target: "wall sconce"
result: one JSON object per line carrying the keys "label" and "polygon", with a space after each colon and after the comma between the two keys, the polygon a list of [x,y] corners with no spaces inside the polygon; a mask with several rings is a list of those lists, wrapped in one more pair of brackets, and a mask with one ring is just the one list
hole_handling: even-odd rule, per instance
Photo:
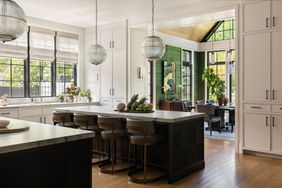
{"label": "wall sconce", "polygon": [[140,67],[137,67],[137,78],[139,79],[143,79],[144,77],[144,68]]}

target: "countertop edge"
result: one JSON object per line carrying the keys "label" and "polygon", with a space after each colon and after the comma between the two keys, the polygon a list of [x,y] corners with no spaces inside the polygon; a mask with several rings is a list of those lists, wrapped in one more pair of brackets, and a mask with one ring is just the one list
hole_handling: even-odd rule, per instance
{"label": "countertop edge", "polygon": [[94,137],[94,133],[90,132],[89,133],[85,133],[76,135],[73,135],[55,138],[45,140],[41,140],[32,142],[24,143],[15,145],[5,146],[0,147],[0,154],[4,154],[9,153],[16,152],[20,151],[33,149],[47,146],[64,143],[81,140],[92,138]]}

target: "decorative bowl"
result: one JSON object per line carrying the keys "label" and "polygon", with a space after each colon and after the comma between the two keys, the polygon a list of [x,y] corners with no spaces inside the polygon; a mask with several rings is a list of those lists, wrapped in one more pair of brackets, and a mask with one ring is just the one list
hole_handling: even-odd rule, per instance
{"label": "decorative bowl", "polygon": [[5,120],[0,120],[0,128],[4,128],[8,126],[10,122],[11,121]]}

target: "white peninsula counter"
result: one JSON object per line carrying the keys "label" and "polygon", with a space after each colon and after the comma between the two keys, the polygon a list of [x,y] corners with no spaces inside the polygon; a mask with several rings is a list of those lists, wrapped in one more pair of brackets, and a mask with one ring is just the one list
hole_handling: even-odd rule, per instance
{"label": "white peninsula counter", "polygon": [[50,125],[6,118],[0,118],[11,121],[9,126],[16,125],[30,126],[28,130],[21,132],[0,134],[0,177],[1,187],[18,188],[29,187],[27,188],[50,187],[91,187],[91,170],[92,140],[95,135],[91,132],[77,129],[73,129]]}
{"label": "white peninsula counter", "polygon": [[[76,106],[78,107],[62,108],[56,108],[55,111],[78,113],[90,115],[97,115],[117,118],[153,121],[155,125],[156,132],[167,136],[167,146],[162,149],[155,149],[151,157],[150,163],[162,166],[167,170],[167,179],[168,183],[173,183],[182,178],[205,167],[204,154],[204,113],[188,112],[183,112],[163,111],[157,110],[152,113],[133,113],[119,112],[112,109],[99,106]],[[117,149],[127,151],[128,144],[126,144]]]}

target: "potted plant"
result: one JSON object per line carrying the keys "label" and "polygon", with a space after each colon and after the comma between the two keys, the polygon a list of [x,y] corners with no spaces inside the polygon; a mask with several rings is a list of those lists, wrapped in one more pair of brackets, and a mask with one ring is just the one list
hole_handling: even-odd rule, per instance
{"label": "potted plant", "polygon": [[206,69],[205,69],[202,75],[202,79],[206,81],[208,89],[211,93],[213,95],[215,95],[218,101],[218,104],[221,105],[223,104],[223,100],[225,99],[225,86],[224,81],[220,80],[220,78],[215,74],[213,69],[208,68]]}
{"label": "potted plant", "polygon": [[70,87],[67,87],[67,92],[69,100],[69,102],[77,102],[77,97],[81,91],[81,89],[72,82]]}
{"label": "potted plant", "polygon": [[81,97],[81,101],[84,102],[91,102],[92,99],[91,96],[92,93],[90,89],[86,89],[88,90],[82,91],[80,92],[79,95]]}
{"label": "potted plant", "polygon": [[65,98],[64,94],[60,94],[57,96],[60,102],[64,102],[64,98]]}

